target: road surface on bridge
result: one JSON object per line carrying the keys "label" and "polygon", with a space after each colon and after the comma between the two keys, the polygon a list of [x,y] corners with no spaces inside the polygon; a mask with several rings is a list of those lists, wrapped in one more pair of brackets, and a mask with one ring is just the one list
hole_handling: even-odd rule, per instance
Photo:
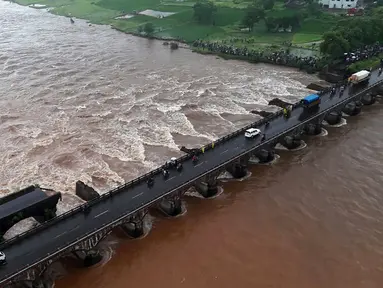
{"label": "road surface on bridge", "polygon": [[[171,170],[169,178],[165,181],[162,175],[154,176],[155,182],[153,187],[149,189],[145,181],[112,196],[94,204],[87,214],[80,211],[69,218],[65,218],[35,234],[22,238],[11,245],[5,245],[3,250],[7,257],[8,264],[0,268],[0,284],[43,260],[51,258],[53,254],[59,253],[78,240],[86,238],[91,233],[102,229],[106,225],[116,222],[143,207],[151,204],[173,190],[186,185],[192,181],[226,163],[237,156],[254,149],[261,144],[261,137],[249,140],[245,138],[243,134],[240,134],[219,144],[199,156],[199,161],[194,165],[190,159],[183,163],[183,169],[181,173]],[[332,97],[328,94],[322,95],[320,109],[307,120],[300,122],[299,117],[304,110],[301,106],[293,110],[290,118],[286,120],[283,116],[270,121],[270,125],[265,129],[264,125],[256,127],[266,134],[266,141],[298,125],[311,119],[316,115],[345,100],[350,96],[350,90],[355,89],[351,92],[362,92],[382,80],[377,71],[373,71],[368,86],[355,88],[347,87],[341,98],[338,93]]]}

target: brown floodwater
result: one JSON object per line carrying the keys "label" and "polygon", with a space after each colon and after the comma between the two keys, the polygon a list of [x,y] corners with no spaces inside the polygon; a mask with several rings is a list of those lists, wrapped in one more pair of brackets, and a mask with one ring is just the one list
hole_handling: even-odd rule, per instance
{"label": "brown floodwater", "polygon": [[[59,214],[82,202],[73,194],[75,180],[82,180],[102,193],[160,164],[173,155],[181,155],[177,147],[203,144],[259,118],[248,112],[253,109],[275,109],[266,105],[274,97],[295,101],[309,92],[303,85],[315,78],[294,70],[265,65],[255,65],[196,54],[184,49],[172,52],[160,42],[137,38],[122,34],[103,26],[91,26],[79,20],[73,25],[65,18],[52,15],[45,11],[22,7],[15,4],[0,2],[0,101],[2,109],[0,116],[1,191],[3,195],[29,184],[39,183],[65,193],[59,208]],[[327,127],[328,136],[306,138],[307,148],[295,152],[279,151],[280,159],[272,166],[250,166],[252,176],[246,180],[223,183],[224,192],[214,199],[206,200],[194,197],[185,197],[187,213],[180,218],[168,219],[153,215],[151,232],[142,240],[127,240],[117,231],[104,244],[110,244],[113,255],[99,267],[84,269],[67,266],[65,276],[56,282],[57,288],[146,287],[243,287],[324,288],[353,287],[381,288],[383,281],[383,241],[382,228],[383,140],[382,130],[383,113],[379,104],[364,109],[361,115],[347,119],[347,125],[338,128]],[[29,219],[18,224],[7,233],[8,238],[28,228],[34,222]]]}
{"label": "brown floodwater", "polygon": [[365,109],[360,116],[347,119],[348,125],[338,128],[327,128],[329,134],[325,137],[314,137],[307,140],[308,147],[298,152],[279,152],[281,158],[273,166],[251,166],[252,176],[247,181],[223,183],[224,193],[212,200],[187,198],[187,214],[181,218],[171,219],[155,219],[153,229],[145,239],[132,241],[119,238],[119,245],[110,261],[101,267],[89,269],[77,269],[57,282],[57,288],[74,287],[149,287],[307,287],[313,288],[320,287],[379,288],[383,282],[382,188],[383,182],[383,136],[381,132],[383,112],[379,104]]}

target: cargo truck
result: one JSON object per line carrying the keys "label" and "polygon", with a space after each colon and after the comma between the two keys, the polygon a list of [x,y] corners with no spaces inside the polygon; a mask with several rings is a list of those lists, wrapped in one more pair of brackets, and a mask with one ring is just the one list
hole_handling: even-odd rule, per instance
{"label": "cargo truck", "polygon": [[354,85],[362,83],[368,83],[369,80],[371,76],[371,74],[369,71],[365,70],[362,70],[353,74],[349,77],[349,82],[353,84]]}
{"label": "cargo truck", "polygon": [[310,109],[319,107],[320,102],[321,104],[321,100],[318,94],[312,94],[307,96],[303,99],[301,101],[302,104],[305,109]]}

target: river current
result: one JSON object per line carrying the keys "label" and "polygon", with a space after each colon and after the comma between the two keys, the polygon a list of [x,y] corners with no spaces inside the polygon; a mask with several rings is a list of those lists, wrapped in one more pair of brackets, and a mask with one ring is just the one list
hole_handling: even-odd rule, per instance
{"label": "river current", "polygon": [[[255,109],[276,110],[266,104],[273,98],[295,101],[310,92],[304,86],[315,78],[291,69],[224,60],[211,56],[198,55],[186,49],[172,51],[160,42],[124,35],[105,26],[90,25],[78,19],[72,26],[69,19],[52,15],[45,11],[0,1],[0,117],[1,193],[5,194],[34,183],[63,192],[63,200],[59,205],[59,214],[82,202],[74,194],[75,182],[80,179],[102,193],[161,164],[170,157],[180,155],[179,146],[195,147],[213,140],[259,118],[249,112]],[[329,135],[307,139],[308,148],[295,152],[278,151],[281,157],[275,165],[251,167],[252,177],[240,182],[223,183],[224,193],[209,201],[187,197],[187,214],[177,219],[167,220],[156,217],[152,219],[152,232],[140,241],[129,241],[115,235],[108,239],[113,245],[113,257],[102,266],[88,270],[67,268],[67,274],[55,287],[124,287],[128,286],[151,287],[271,287],[296,288],[381,287],[383,282],[382,207],[383,162],[381,125],[383,115],[377,103],[355,118],[347,118],[347,125],[337,128],[327,128]],[[27,228],[34,221],[26,219],[7,232],[9,238]]]}

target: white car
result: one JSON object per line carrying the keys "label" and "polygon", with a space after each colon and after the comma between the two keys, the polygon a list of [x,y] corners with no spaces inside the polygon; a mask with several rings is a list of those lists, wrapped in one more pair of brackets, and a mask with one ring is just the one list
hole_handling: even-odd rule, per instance
{"label": "white car", "polygon": [[257,136],[261,133],[260,129],[254,128],[249,128],[251,129],[247,129],[245,132],[245,137],[248,138],[252,138]]}
{"label": "white car", "polygon": [[6,258],[5,253],[0,251],[0,265],[5,265],[6,263]]}

